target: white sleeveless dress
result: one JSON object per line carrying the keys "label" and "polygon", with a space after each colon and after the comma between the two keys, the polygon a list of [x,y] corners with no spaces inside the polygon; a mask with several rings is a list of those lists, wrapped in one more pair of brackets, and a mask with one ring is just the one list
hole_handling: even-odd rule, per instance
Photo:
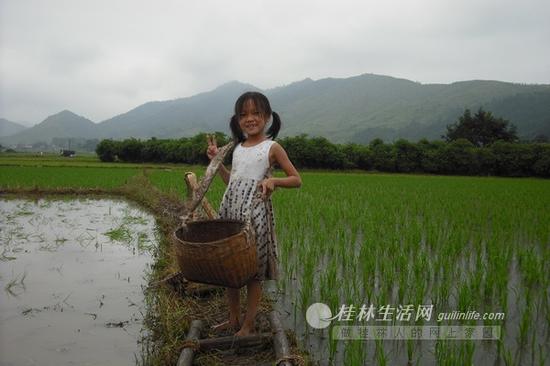
{"label": "white sleeveless dress", "polygon": [[[256,145],[249,147],[244,147],[240,144],[236,145],[233,152],[232,165],[228,186],[223,196],[219,211],[219,218],[244,220],[247,212],[253,201],[254,194],[259,190],[258,183],[265,178],[270,177],[272,172],[269,162],[269,151],[275,141],[267,139]],[[271,198],[264,201],[256,202],[251,213],[251,223],[256,235],[258,266],[257,280],[265,280],[278,279],[278,265],[277,242],[275,234],[275,222]]]}

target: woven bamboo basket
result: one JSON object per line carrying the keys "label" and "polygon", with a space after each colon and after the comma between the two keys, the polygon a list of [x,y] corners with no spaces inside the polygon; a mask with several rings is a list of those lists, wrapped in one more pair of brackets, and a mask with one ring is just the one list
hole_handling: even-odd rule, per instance
{"label": "woven bamboo basket", "polygon": [[242,288],[257,272],[257,258],[254,232],[248,223],[236,220],[202,220],[189,223],[174,232],[175,250],[179,267],[185,278],[192,281],[234,288]]}

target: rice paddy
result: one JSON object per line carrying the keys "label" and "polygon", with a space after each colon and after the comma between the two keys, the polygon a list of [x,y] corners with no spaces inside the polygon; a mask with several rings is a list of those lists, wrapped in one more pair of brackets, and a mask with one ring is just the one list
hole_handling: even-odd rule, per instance
{"label": "rice paddy", "polygon": [[[95,364],[132,365],[140,356],[141,350],[137,342],[142,339],[142,320],[146,310],[143,291],[158,240],[153,216],[122,200],[102,199],[49,199],[27,200],[1,198],[0,203],[0,282],[2,286],[0,300],[0,364],[12,365],[53,364],[58,365]],[[108,235],[124,224],[126,236]]]}
{"label": "rice paddy", "polygon": [[[550,286],[547,265],[550,261],[550,182],[543,179],[338,173],[324,172],[301,172],[304,186],[297,190],[277,189],[273,197],[282,278],[278,282],[279,306],[287,316],[284,325],[295,332],[300,344],[322,365],[378,364],[383,365],[455,365],[499,363],[509,365],[542,365],[550,362]],[[105,164],[103,168],[87,167],[50,167],[41,168],[0,166],[0,187],[31,187],[35,185],[85,187],[112,187],[122,184],[127,177],[141,173],[140,167],[122,167]],[[341,325],[405,325],[480,325],[501,327],[496,340],[340,340],[335,338],[334,329]],[[334,317],[343,305],[374,305],[378,311],[383,305],[393,309],[393,317],[387,324],[374,319],[359,321],[355,315],[346,321],[335,319],[326,329],[314,329],[305,323],[306,310],[314,303],[327,303]],[[158,188],[184,197],[183,173],[190,169],[202,174],[203,169],[178,166],[163,166],[145,171],[148,179]],[[434,306],[431,319],[396,320],[397,309],[407,307]],[[445,314],[470,311],[501,316],[494,319],[453,319]],[[225,187],[220,179],[216,179],[207,196],[214,206],[218,206]],[[67,178],[45,184],[46,178],[61,172],[55,169],[74,171],[64,173]],[[124,237],[123,223],[109,235]],[[17,291],[18,278],[9,278],[14,281],[13,290]],[[44,170],[39,177],[35,170]]]}

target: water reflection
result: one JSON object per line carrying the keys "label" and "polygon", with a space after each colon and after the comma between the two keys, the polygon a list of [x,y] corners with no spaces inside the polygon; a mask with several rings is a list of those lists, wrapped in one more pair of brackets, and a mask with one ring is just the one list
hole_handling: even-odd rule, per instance
{"label": "water reflection", "polygon": [[154,217],[124,200],[102,199],[40,199],[36,201],[1,199],[0,204],[0,347],[0,364],[15,365],[54,364],[59,365],[118,365],[135,363],[135,353],[139,353],[137,341],[142,327],[144,277],[151,263],[157,241]]}

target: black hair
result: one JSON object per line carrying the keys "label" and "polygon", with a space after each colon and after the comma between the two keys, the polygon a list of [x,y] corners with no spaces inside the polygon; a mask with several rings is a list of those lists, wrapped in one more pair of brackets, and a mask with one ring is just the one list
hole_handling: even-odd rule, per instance
{"label": "black hair", "polygon": [[266,96],[261,93],[252,91],[242,94],[236,101],[234,109],[234,114],[230,120],[230,126],[233,138],[237,142],[241,142],[245,141],[245,137],[239,125],[239,117],[246,101],[251,100],[259,112],[265,117],[272,115],[272,122],[266,133],[271,139],[275,139],[280,131],[281,123],[280,117],[276,112],[272,111],[269,101]]}

